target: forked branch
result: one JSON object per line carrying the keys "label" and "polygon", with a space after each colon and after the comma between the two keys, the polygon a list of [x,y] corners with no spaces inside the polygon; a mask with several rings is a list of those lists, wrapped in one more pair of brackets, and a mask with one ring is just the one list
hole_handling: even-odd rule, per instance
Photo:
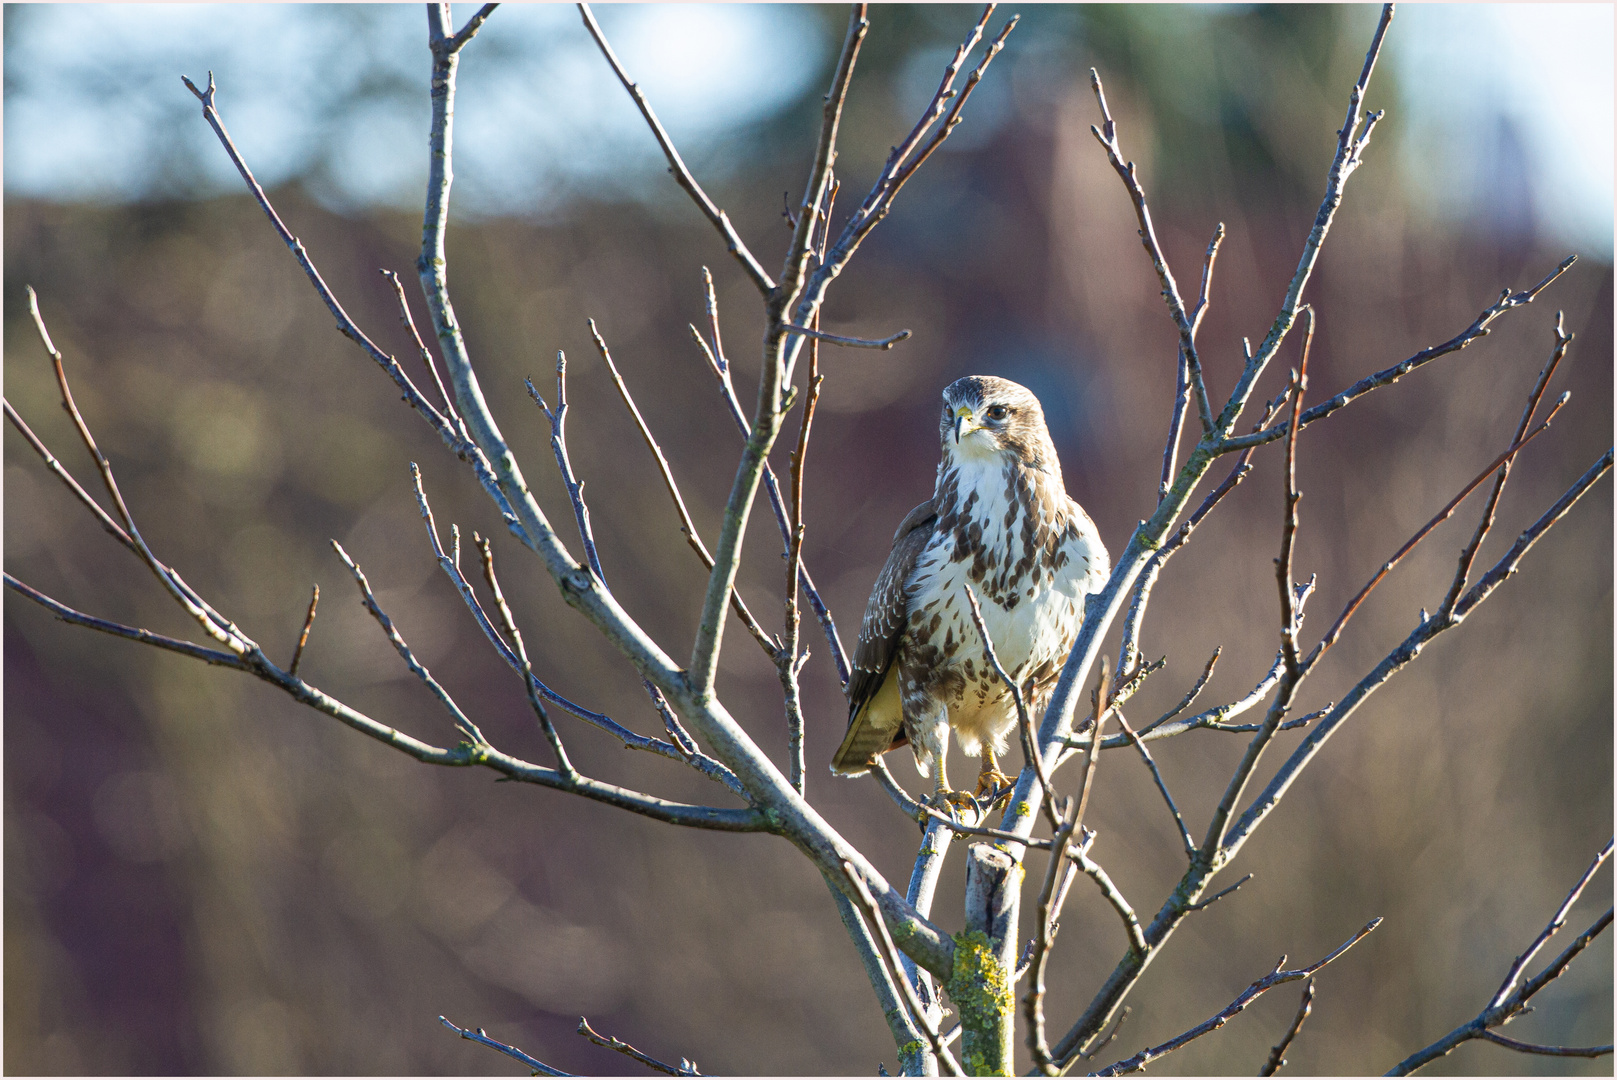
{"label": "forked branch", "polygon": [[1430,1045],[1405,1058],[1390,1070],[1388,1075],[1408,1075],[1451,1052],[1465,1041],[1481,1039],[1524,1053],[1555,1056],[1596,1057],[1613,1054],[1613,1046],[1579,1047],[1549,1046],[1521,1042],[1498,1035],[1493,1029],[1528,1011],[1530,999],[1551,982],[1560,977],[1581,951],[1612,922],[1613,912],[1610,908],[1540,973],[1518,986],[1519,981],[1534,956],[1565,924],[1571,908],[1600,867],[1613,854],[1613,843],[1609,840],[1569,893],[1548,924],[1522,954],[1515,959],[1498,991],[1478,1015]]}
{"label": "forked branch", "polygon": [[1345,943],[1317,962],[1302,969],[1284,970],[1285,957],[1281,958],[1271,973],[1253,983],[1227,1007],[1197,1026],[1158,1046],[1144,1050],[1132,1057],[1093,1074],[1100,1077],[1116,1076],[1140,1071],[1153,1062],[1196,1039],[1221,1027],[1268,990],[1281,984],[1310,978],[1339,957],[1378,926],[1382,920],[1378,916]]}

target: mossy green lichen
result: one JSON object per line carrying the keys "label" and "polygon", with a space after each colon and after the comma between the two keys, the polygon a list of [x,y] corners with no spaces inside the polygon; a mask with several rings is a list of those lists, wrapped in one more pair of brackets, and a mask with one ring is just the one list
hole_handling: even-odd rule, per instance
{"label": "mossy green lichen", "polygon": [[1010,1051],[1014,1004],[1007,970],[995,954],[990,939],[983,931],[975,930],[955,935],[956,950],[954,968],[946,988],[960,1018],[962,1027],[961,1064],[969,1076],[1008,1075],[1011,1066]]}
{"label": "mossy green lichen", "polygon": [[910,1070],[920,1065],[922,1059],[927,1050],[926,1044],[920,1040],[913,1040],[898,1046],[899,1063],[901,1070],[908,1075],[915,1075]]}

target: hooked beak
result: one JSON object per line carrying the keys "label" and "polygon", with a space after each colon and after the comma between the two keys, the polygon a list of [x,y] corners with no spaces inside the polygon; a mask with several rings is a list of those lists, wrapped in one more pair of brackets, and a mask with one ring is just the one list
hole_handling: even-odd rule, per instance
{"label": "hooked beak", "polygon": [[962,405],[955,410],[954,431],[954,436],[957,446],[962,435],[977,429],[981,425],[975,424],[970,407]]}

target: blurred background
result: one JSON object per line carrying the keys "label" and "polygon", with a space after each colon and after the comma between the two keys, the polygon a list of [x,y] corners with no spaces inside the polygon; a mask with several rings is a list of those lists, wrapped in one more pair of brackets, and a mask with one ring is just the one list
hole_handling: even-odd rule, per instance
{"label": "blurred background", "polygon": [[[5,602],[4,1068],[11,1073],[510,1073],[519,1066],[438,1026],[440,1013],[572,1071],[623,1073],[628,1062],[573,1035],[578,1016],[652,1054],[726,1073],[870,1073],[895,1050],[817,872],[779,839],[682,831],[561,794],[419,765],[244,677],[67,626],[8,590]],[[401,359],[414,355],[379,267],[409,275],[419,245],[429,61],[419,7],[5,6],[5,396],[88,487],[92,480],[27,315],[23,286],[33,284],[82,406],[154,551],[284,662],[316,581],[323,595],[302,674],[357,709],[441,745],[453,731],[371,622],[327,541],[343,542],[416,652],[501,748],[549,763],[516,677],[498,663],[430,559],[406,464],[419,462],[440,523],[491,535],[538,670],[564,693],[650,734],[660,728],[635,679],[503,530],[483,494],[332,321],[237,179],[178,76],[216,74],[224,122],[358,325]],[[826,328],[868,337],[915,329],[892,353],[831,352],[808,465],[806,558],[850,643],[897,520],[932,489],[936,393],[960,374],[995,373],[1026,383],[1044,400],[1068,481],[1115,553],[1155,503],[1176,343],[1121,185],[1092,138],[1087,68],[1097,66],[1182,289],[1192,293],[1214,224],[1228,228],[1200,341],[1212,393],[1229,393],[1244,337],[1263,337],[1313,218],[1375,7],[1029,7],[947,145],[922,169],[829,295]],[[1321,975],[1313,1017],[1288,1056],[1297,1074],[1378,1072],[1473,1016],[1612,831],[1612,501],[1606,480],[1533,551],[1514,580],[1354,714],[1226,874],[1255,880],[1185,924],[1136,989],[1116,1057],[1171,1037],[1218,1011],[1283,953],[1307,963],[1380,914],[1383,927]],[[1462,331],[1504,288],[1525,289],[1574,251],[1578,266],[1487,337],[1308,429],[1299,443],[1299,574],[1319,575],[1304,638],[1311,644],[1379,564],[1508,444],[1557,317],[1578,337],[1554,384],[1573,400],[1515,467],[1482,570],[1609,446],[1612,430],[1612,11],[1608,5],[1401,8],[1365,104],[1388,112],[1350,186],[1307,294],[1321,319],[1310,366],[1312,400]],[[526,374],[546,390],[557,348],[572,356],[570,437],[610,579],[627,609],[676,656],[688,648],[705,583],[652,463],[591,349],[585,318],[596,318],[711,544],[740,445],[685,327],[702,319],[701,266],[714,270],[728,351],[749,409],[763,315],[755,292],[681,191],[570,7],[502,7],[462,56],[450,254],[456,308],[496,414],[562,535],[577,542]],[[611,6],[599,19],[701,180],[769,268],[785,253],[782,195],[799,200],[845,8]],[[1273,661],[1280,480],[1274,446],[1163,575],[1142,644],[1168,661],[1129,710],[1136,726],[1176,704],[1217,644],[1225,653],[1201,705],[1240,697]],[[3,447],[6,569],[65,604],[174,635],[192,627],[9,431]],[[921,110],[977,8],[875,7],[843,127],[841,223]],[[823,642],[806,622],[809,798],[894,881],[906,881],[918,836],[875,785],[824,773],[847,715]],[[1475,497],[1376,592],[1301,698],[1308,711],[1337,698],[1439,602],[1481,505]],[[1097,856],[1142,914],[1157,909],[1183,867],[1171,821],[1138,758],[1107,755],[1091,811]],[[1057,1034],[1076,1017],[1125,948],[1111,911],[1079,882],[1062,923],[1046,1010]],[[1612,950],[1608,934],[1509,1031],[1516,1039],[1587,1044],[1611,1040]],[[1165,1073],[1256,1072],[1297,1007],[1289,987],[1157,1066]],[[589,775],[677,799],[731,803],[718,787],[558,716],[575,761]],[[1157,744],[1156,758],[1198,835],[1246,743],[1205,730]],[[731,630],[720,679],[729,708],[779,763],[785,740],[775,671],[743,632]],[[766,626],[780,620],[778,532],[755,513],[740,588]],[[1468,1043],[1430,1073],[1605,1073],[1610,1061],[1566,1062]],[[1611,903],[1609,868],[1572,912],[1573,933]],[[933,914],[949,930],[960,926],[957,854]],[[1258,390],[1273,397],[1297,351],[1290,342]],[[903,753],[894,774],[922,789]]]}

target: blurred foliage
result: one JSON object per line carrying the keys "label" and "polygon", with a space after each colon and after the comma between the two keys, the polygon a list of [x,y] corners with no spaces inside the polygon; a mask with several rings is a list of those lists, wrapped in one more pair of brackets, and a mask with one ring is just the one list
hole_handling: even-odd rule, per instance
{"label": "blurred foliage", "polygon": [[[5,607],[5,1062],[9,1073],[503,1073],[508,1062],[437,1026],[441,1013],[570,1070],[620,1072],[623,1060],[574,1036],[577,1015],[663,1059],[690,1055],[709,1073],[865,1073],[894,1050],[817,873],[779,840],[679,831],[576,799],[413,763],[251,681],[63,625],[8,591]],[[1213,393],[1228,392],[1244,336],[1262,336],[1306,232],[1372,17],[1365,8],[1035,8],[974,97],[957,144],[928,163],[831,293],[827,329],[870,336],[913,326],[916,338],[888,354],[830,352],[808,468],[806,557],[850,640],[897,519],[932,487],[935,393],[957,375],[992,371],[1031,385],[1045,401],[1070,487],[1115,550],[1154,502],[1175,342],[1122,189],[1086,129],[1096,119],[1084,72],[1097,65],[1181,283],[1192,283],[1216,220],[1230,227],[1200,339]],[[152,547],[275,656],[288,657],[314,580],[323,599],[302,672],[325,690],[400,728],[441,743],[451,730],[369,621],[327,541],[341,540],[419,655],[500,746],[546,762],[518,682],[492,658],[429,557],[404,463],[419,462],[440,523],[490,535],[537,666],[561,690],[646,732],[658,728],[630,668],[564,605],[476,488],[332,322],[254,205],[240,196],[115,208],[6,202],[5,395],[88,487],[93,475],[60,408],[22,297],[33,284],[86,414]],[[1297,1074],[1381,1070],[1473,1014],[1612,829],[1612,485],[1605,481],[1530,556],[1516,579],[1354,715],[1231,869],[1257,879],[1186,925],[1135,992],[1119,1055],[1205,1020],[1283,953],[1312,961],[1376,914],[1384,926],[1321,977],[1314,1015],[1289,1056]],[[596,318],[711,543],[740,446],[684,326],[702,320],[699,266],[711,265],[744,401],[762,325],[756,294],[677,190],[649,205],[583,201],[552,222],[493,220],[451,229],[449,248],[458,314],[497,416],[564,539],[572,535],[544,424],[520,387],[528,374],[546,391],[558,347],[571,357],[569,433],[609,577],[629,611],[676,655],[688,646],[705,583],[645,449],[595,358],[583,320]],[[1318,635],[1376,567],[1507,443],[1561,308],[1577,340],[1558,380],[1573,402],[1516,466],[1486,565],[1609,444],[1612,427],[1612,271],[1588,260],[1485,340],[1363,400],[1301,437],[1299,571],[1320,575],[1305,631]],[[1308,395],[1314,400],[1462,329],[1506,286],[1525,288],[1565,255],[1520,239],[1444,232],[1410,212],[1380,136],[1351,185],[1308,295],[1320,314]],[[1234,700],[1273,660],[1280,478],[1273,446],[1159,584],[1143,646],[1170,661],[1138,697],[1136,725],[1175,704],[1216,644],[1226,651],[1204,701]],[[184,617],[47,475],[15,431],[5,438],[5,548],[9,571],[69,604],[166,633],[186,633]],[[879,6],[846,122],[844,213],[920,108],[973,10]],[[411,278],[420,218],[387,212],[339,217],[292,184],[272,196],[356,322],[416,370],[382,266]],[[917,835],[872,783],[833,781],[820,769],[843,732],[846,712],[824,649],[806,626],[809,799],[895,881],[907,877]],[[1098,858],[1139,908],[1150,909],[1179,874],[1178,843],[1147,771],[1126,754],[1104,757],[1091,810]],[[1321,708],[1406,634],[1418,608],[1438,601],[1476,510],[1470,503],[1363,608],[1298,707]],[[813,96],[762,132],[737,132],[712,152],[739,161],[714,192],[768,266],[785,246],[778,193],[800,185],[818,109]],[[1059,1032],[1123,949],[1111,911],[1079,883],[1063,920],[1046,1007]],[[1546,1041],[1610,1040],[1611,946],[1603,939],[1511,1034]],[[1292,1015],[1296,998],[1280,991],[1161,1065],[1166,1074],[1255,1071]],[[700,778],[567,723],[573,760],[589,774],[686,801],[726,798]],[[1201,731],[1160,745],[1155,755],[1191,822],[1204,822],[1245,742]],[[745,635],[731,633],[721,672],[723,698],[767,752],[784,761],[778,682]],[[778,533],[756,513],[739,585],[766,626],[779,619]],[[1532,1071],[1545,1063],[1471,1044],[1431,1072]],[[958,924],[959,860],[939,887],[938,922]],[[1604,872],[1571,919],[1579,929],[1611,900]],[[1279,392],[1289,348],[1258,390]],[[1395,96],[1380,70],[1369,106]]]}

